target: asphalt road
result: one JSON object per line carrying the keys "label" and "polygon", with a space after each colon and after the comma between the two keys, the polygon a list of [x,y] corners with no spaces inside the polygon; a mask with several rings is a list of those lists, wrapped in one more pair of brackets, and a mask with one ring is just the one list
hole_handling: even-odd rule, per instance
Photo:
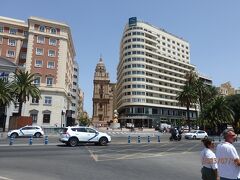
{"label": "asphalt road", "polygon": [[[199,140],[183,140],[179,142],[169,142],[167,135],[162,137],[161,142],[151,141],[150,143],[144,142],[139,143],[135,142],[127,143],[127,137],[113,137],[113,142],[107,146],[96,146],[89,144],[80,145],[74,148],[65,146],[57,141],[57,137],[50,137],[48,145],[43,145],[43,138],[34,139],[32,146],[24,142],[29,138],[18,138],[16,144],[11,146],[4,144],[2,138],[0,144],[0,180],[88,180],[149,180],[154,180],[158,179],[167,180],[200,180],[200,170],[201,166],[199,154],[203,147]],[[240,150],[240,144],[236,143],[237,150]],[[35,143],[39,140],[39,144]]]}

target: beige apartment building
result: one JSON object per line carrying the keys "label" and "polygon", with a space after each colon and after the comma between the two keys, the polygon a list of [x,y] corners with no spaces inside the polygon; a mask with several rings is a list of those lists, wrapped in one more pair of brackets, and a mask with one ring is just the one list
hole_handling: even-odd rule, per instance
{"label": "beige apartment building", "polygon": [[107,127],[109,122],[113,120],[114,102],[113,96],[114,94],[115,85],[114,83],[110,83],[109,75],[107,71],[106,70],[105,65],[101,57],[96,67],[94,77],[94,81],[93,104],[93,113],[92,122],[95,127]]}
{"label": "beige apartment building", "polygon": [[[162,122],[174,123],[178,120],[186,119],[186,107],[180,106],[176,98],[178,93],[180,92],[186,81],[185,74],[191,70],[195,70],[195,66],[190,63],[190,46],[187,41],[172,34],[163,29],[154,26],[145,22],[137,20],[137,18],[130,18],[124,29],[120,45],[120,57],[117,72],[116,102],[119,115],[120,122],[123,127],[127,123],[133,123],[137,127],[148,127],[150,128],[158,125]],[[192,106],[190,114],[192,120],[196,119],[196,110]]]}
{"label": "beige apartment building", "polygon": [[[0,56],[8,59],[16,64],[16,65],[24,67],[25,70],[36,74],[34,83],[41,91],[41,99],[32,99],[24,105],[22,115],[25,116],[32,116],[34,125],[35,123],[44,127],[59,127],[69,125],[73,125],[76,117],[75,113],[76,113],[78,104],[76,98],[79,97],[78,92],[78,68],[77,63],[75,60],[75,51],[70,28],[66,23],[35,17],[29,17],[27,23],[23,21],[4,17],[0,17]],[[15,112],[14,110],[11,115]]]}

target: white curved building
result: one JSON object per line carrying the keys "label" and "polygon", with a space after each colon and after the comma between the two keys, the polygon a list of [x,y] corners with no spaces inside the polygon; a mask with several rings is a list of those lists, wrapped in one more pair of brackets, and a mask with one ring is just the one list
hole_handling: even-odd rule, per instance
{"label": "white curved building", "polygon": [[[139,21],[135,18],[130,18],[128,23],[125,27],[120,47],[120,58],[117,70],[117,94],[116,101],[119,114],[119,119],[122,125],[129,123],[134,123],[135,127],[153,127],[160,124],[160,122],[167,121],[174,123],[178,120],[186,119],[186,107],[181,107],[176,99],[178,93],[184,85],[185,81],[185,73],[190,70],[194,70],[195,66],[190,64],[190,50],[189,43],[181,38],[171,34],[162,29],[155,27],[145,22]],[[192,119],[196,119],[196,113],[195,109],[190,109],[192,110],[190,114]]]}

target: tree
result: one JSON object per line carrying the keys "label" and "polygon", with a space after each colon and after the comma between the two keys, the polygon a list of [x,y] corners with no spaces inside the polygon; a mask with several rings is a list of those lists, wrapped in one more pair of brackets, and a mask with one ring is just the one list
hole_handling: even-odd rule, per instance
{"label": "tree", "polygon": [[205,120],[205,124],[207,124],[212,128],[217,127],[217,125],[224,123],[232,123],[233,121],[233,117],[234,113],[228,105],[227,102],[224,97],[220,96],[217,96],[210,102],[206,105],[201,114],[201,119]]}
{"label": "tree", "polygon": [[79,125],[85,126],[89,126],[91,123],[91,122],[88,116],[87,112],[84,112],[80,113],[78,117]]}
{"label": "tree", "polygon": [[189,85],[191,84],[187,84],[183,87],[182,91],[178,94],[177,99],[181,105],[186,107],[187,109],[187,122],[189,129],[190,132],[190,109],[191,105],[197,102],[197,96],[196,92],[193,87],[193,86]]}
{"label": "tree", "polygon": [[187,109],[187,122],[190,132],[190,107],[197,102],[197,94],[195,88],[196,86],[197,76],[195,72],[191,70],[185,75],[186,81],[184,86],[181,92],[178,94],[177,99],[181,105],[181,106],[185,106]]}
{"label": "tree", "polygon": [[3,79],[0,79],[0,107],[5,107],[5,106],[10,104],[13,99],[12,96],[10,85],[7,81],[6,83]]}
{"label": "tree", "polygon": [[234,120],[232,124],[233,129],[234,127],[235,132],[239,132],[240,115],[240,94],[234,94],[236,95],[231,95],[226,97],[226,101],[228,105],[234,113],[234,117],[233,115]]}
{"label": "tree", "polygon": [[38,100],[41,96],[40,90],[39,90],[37,86],[33,84],[34,78],[34,74],[29,73],[28,71],[26,72],[19,70],[15,73],[15,76],[11,86],[12,90],[15,95],[15,96],[19,103],[19,108],[18,115],[21,116],[23,103],[26,103],[26,101],[29,101],[30,96],[33,98],[38,98]]}

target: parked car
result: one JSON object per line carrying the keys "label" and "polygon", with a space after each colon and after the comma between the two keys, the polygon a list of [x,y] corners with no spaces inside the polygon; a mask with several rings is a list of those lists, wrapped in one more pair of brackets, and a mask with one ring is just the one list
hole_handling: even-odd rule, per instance
{"label": "parked car", "polygon": [[201,139],[209,137],[208,136],[208,135],[205,131],[201,130],[193,130],[187,133],[185,133],[185,139]]}
{"label": "parked car", "polygon": [[8,137],[15,137],[13,138],[20,137],[26,137],[33,136],[38,138],[44,135],[44,132],[40,126],[25,126],[19,129],[11,130],[8,133]]}
{"label": "parked car", "polygon": [[107,145],[110,141],[111,143],[111,138],[108,134],[101,132],[100,132],[95,129],[89,127],[81,126],[70,126],[65,128],[64,128],[61,134],[60,135],[59,141],[73,147],[78,145],[80,142],[85,143],[93,143],[101,145]]}

